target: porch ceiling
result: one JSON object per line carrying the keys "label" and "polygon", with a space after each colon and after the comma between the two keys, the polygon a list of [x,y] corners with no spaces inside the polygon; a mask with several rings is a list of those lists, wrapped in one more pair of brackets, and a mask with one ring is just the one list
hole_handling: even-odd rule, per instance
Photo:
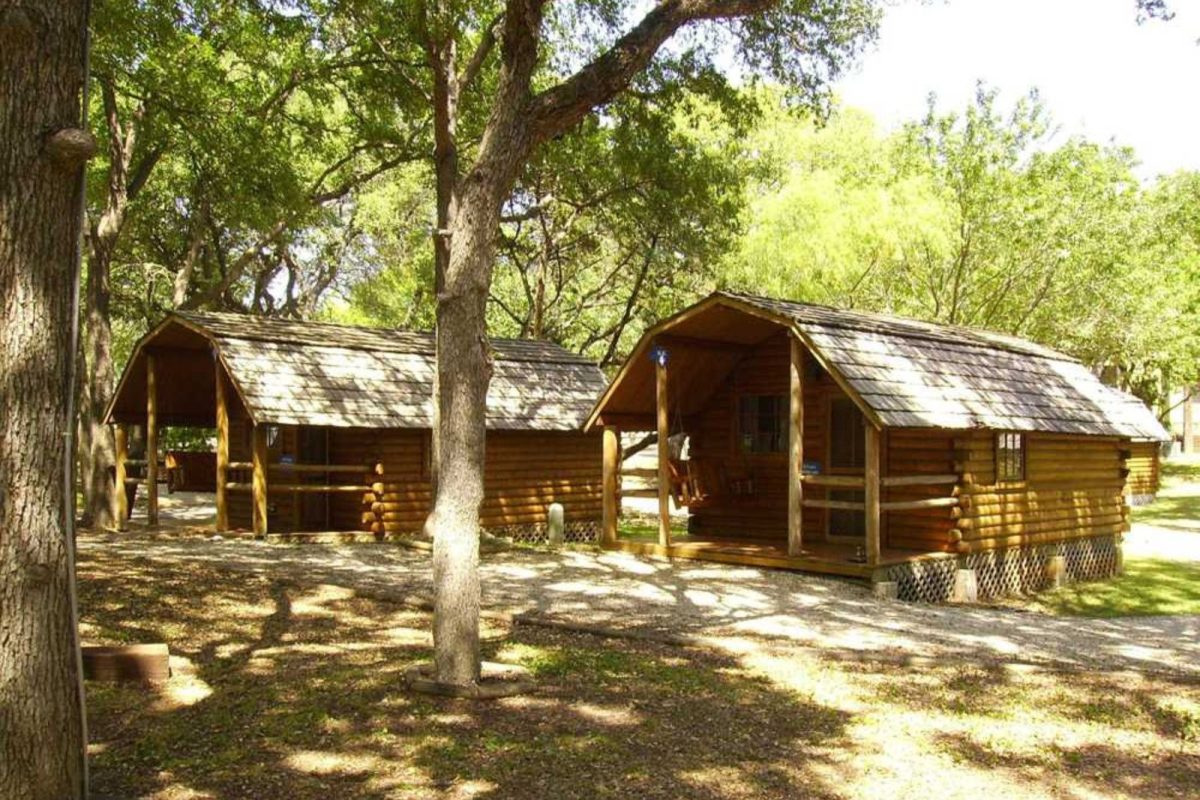
{"label": "porch ceiling", "polygon": [[714,304],[696,310],[684,317],[666,321],[654,334],[644,337],[603,400],[600,416],[627,430],[653,430],[656,404],[656,377],[652,354],[656,345],[665,348],[668,354],[668,393],[672,418],[677,414],[690,415],[702,410],[722,382],[743,358],[756,346],[785,329],[783,325],[726,305]]}

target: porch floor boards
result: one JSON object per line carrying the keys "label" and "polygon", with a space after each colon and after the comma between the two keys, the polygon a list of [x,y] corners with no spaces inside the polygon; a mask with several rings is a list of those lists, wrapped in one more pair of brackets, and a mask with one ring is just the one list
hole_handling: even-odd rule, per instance
{"label": "porch floor boards", "polygon": [[665,547],[653,541],[622,539],[603,545],[608,549],[646,555],[796,570],[870,580],[875,571],[883,567],[914,561],[953,558],[949,553],[893,549],[883,549],[878,565],[871,566],[854,560],[856,547],[852,544],[818,542],[806,543],[800,556],[788,556],[786,542],[772,539],[700,537],[689,535]]}

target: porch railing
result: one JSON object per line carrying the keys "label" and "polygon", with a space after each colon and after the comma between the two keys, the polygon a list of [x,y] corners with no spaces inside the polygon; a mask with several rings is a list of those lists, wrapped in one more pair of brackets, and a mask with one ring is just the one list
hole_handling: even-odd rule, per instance
{"label": "porch railing", "polygon": [[[882,488],[917,486],[952,485],[959,483],[960,475],[952,473],[929,475],[889,476],[879,478],[879,483]],[[897,511],[960,506],[960,499],[956,494],[951,496],[899,501],[880,501],[879,506],[881,511]],[[801,479],[804,484],[818,487],[840,489],[865,489],[865,479],[861,476],[817,475],[804,475]],[[837,510],[866,511],[866,502],[807,498],[802,501],[803,507]]]}

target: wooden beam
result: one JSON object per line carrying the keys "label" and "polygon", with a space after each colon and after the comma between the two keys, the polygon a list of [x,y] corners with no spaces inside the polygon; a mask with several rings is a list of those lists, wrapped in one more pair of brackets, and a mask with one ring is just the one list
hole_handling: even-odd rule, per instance
{"label": "wooden beam", "polygon": [[230,526],[229,521],[227,488],[229,467],[229,422],[227,396],[223,368],[219,360],[215,360],[215,367],[216,467],[216,517],[215,530],[220,531],[228,531]]}
{"label": "wooden beam", "polygon": [[896,476],[882,477],[881,484],[886,487],[952,484],[957,483],[960,477],[957,473],[949,473],[945,474],[925,475]]}
{"label": "wooden beam", "polygon": [[957,507],[961,504],[958,497],[938,497],[915,500],[883,502],[879,503],[879,507],[883,510],[913,510],[946,507]]}
{"label": "wooden beam", "polygon": [[651,431],[656,430],[656,418],[653,414],[620,413],[606,412],[599,416],[594,424],[604,427],[613,427],[621,430],[632,431]]}
{"label": "wooden beam", "polygon": [[802,551],[803,531],[803,442],[804,420],[803,375],[804,347],[794,334],[790,334],[790,370],[788,492],[788,555],[799,556]]}
{"label": "wooden beam", "polygon": [[267,436],[267,425],[257,423],[253,428],[252,453],[253,457],[252,512],[253,530],[256,536],[265,536],[268,532],[268,478],[267,461],[268,457]]}
{"label": "wooden beam", "polygon": [[880,523],[881,519],[880,504],[880,430],[868,421],[865,427],[864,503],[867,561],[869,566],[876,566],[880,560],[881,548]]}
{"label": "wooden beam", "polygon": [[158,435],[156,357],[152,354],[146,354],[147,399],[146,426],[146,459],[147,517],[148,523],[151,527],[158,525]]}
{"label": "wooden beam", "polygon": [[603,462],[602,485],[603,498],[601,540],[601,545],[611,545],[617,541],[620,506],[619,490],[620,470],[620,452],[619,429],[605,426],[602,430],[603,442]]}
{"label": "wooden beam", "polygon": [[667,366],[662,359],[655,359],[656,381],[656,414],[658,466],[657,482],[659,513],[659,545],[670,546],[670,523],[669,406]]}
{"label": "wooden beam", "polygon": [[839,475],[806,475],[801,478],[802,483],[814,486],[859,489],[864,488],[864,480],[862,476]]}
{"label": "wooden beam", "polygon": [[117,424],[115,428],[115,490],[117,494],[118,512],[118,518],[115,523],[118,530],[125,530],[127,521],[129,517],[129,500],[127,488],[128,432],[126,424]]}

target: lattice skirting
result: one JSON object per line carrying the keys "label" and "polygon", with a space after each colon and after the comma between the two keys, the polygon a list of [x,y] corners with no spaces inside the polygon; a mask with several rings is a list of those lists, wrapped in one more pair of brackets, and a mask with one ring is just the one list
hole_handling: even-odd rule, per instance
{"label": "lattice skirting", "polygon": [[1068,582],[1099,579],[1116,575],[1121,565],[1120,537],[1106,536],[1049,544],[974,553],[956,558],[912,562],[889,567],[876,579],[896,583],[898,599],[922,602],[945,602],[953,597],[957,569],[974,570],[979,600],[1043,590],[1051,583],[1048,569],[1051,557],[1063,556],[1064,578]]}
{"label": "lattice skirting", "polygon": [[917,561],[894,565],[884,570],[883,581],[894,582],[897,586],[897,597],[902,600],[933,603],[947,601],[953,596],[956,574],[959,568],[958,559],[952,558],[935,560]]}
{"label": "lattice skirting", "polygon": [[[547,523],[528,523],[484,528],[488,534],[521,543],[549,543]],[[594,543],[599,541],[601,524],[598,520],[585,520],[583,521],[567,521],[564,526],[564,541],[578,543]]]}
{"label": "lattice skirting", "polygon": [[1134,494],[1130,495],[1129,502],[1130,506],[1141,506],[1148,505],[1154,502],[1156,498],[1155,493],[1149,493],[1145,494]]}

